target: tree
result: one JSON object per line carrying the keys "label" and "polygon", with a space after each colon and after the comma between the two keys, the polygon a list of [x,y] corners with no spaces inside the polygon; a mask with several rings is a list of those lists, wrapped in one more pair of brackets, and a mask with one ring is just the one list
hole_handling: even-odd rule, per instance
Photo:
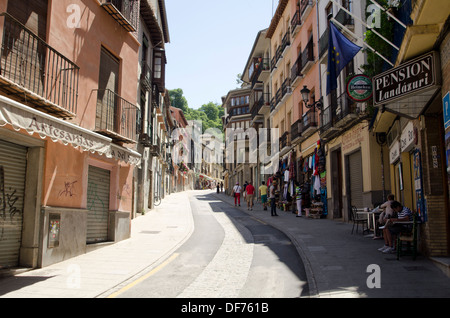
{"label": "tree", "polygon": [[169,94],[171,105],[172,106],[181,109],[185,114],[186,115],[188,113],[189,109],[188,103],[186,99],[183,95],[183,90],[180,88],[172,90],[169,90]]}
{"label": "tree", "polygon": [[188,103],[186,99],[183,95],[183,90],[179,88],[173,90],[169,90],[169,95],[171,103],[171,106],[179,108],[183,111],[184,115],[187,120],[198,120],[202,122],[202,133],[204,133],[207,129],[212,128],[216,128],[223,132],[222,121],[221,117],[224,115],[224,110],[221,105],[211,102],[204,104],[198,109],[192,109],[188,107]]}
{"label": "tree", "polygon": [[212,102],[207,103],[209,104],[205,104],[200,107],[199,110],[205,112],[207,116],[211,121],[215,121],[217,119],[219,111],[218,106]]}

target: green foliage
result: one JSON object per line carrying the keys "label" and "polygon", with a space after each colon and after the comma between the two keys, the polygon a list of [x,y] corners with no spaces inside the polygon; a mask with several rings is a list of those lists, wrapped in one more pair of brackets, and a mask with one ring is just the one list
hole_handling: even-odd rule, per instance
{"label": "green foliage", "polygon": [[179,88],[173,90],[169,90],[169,94],[172,106],[182,109],[185,117],[188,121],[191,120],[198,120],[202,122],[202,132],[204,133],[207,129],[212,128],[217,128],[222,134],[223,132],[222,120],[221,118],[224,114],[224,110],[221,105],[211,102],[202,105],[199,109],[195,109],[189,108],[188,103],[186,99],[183,95],[183,90]]}
{"label": "green foliage", "polygon": [[[386,58],[390,57],[392,53],[392,47],[385,41],[371,30],[367,30],[365,33],[365,42],[369,45],[375,50],[379,53]],[[382,72],[385,61],[374,52],[370,49],[366,49],[367,57],[367,64],[363,66],[365,74],[371,77]],[[393,23],[388,19],[388,15],[380,9],[381,16],[380,19],[380,28],[376,28],[377,32],[387,39],[392,42],[393,38]],[[384,7],[388,8],[388,0],[379,0],[378,3]],[[366,6],[366,19],[372,14],[367,12],[367,6],[371,4],[371,2],[367,1]]]}
{"label": "green foliage", "polygon": [[188,103],[186,99],[183,95],[183,90],[179,88],[178,89],[170,90],[169,93],[170,101],[172,106],[180,109],[186,114],[189,108]]}

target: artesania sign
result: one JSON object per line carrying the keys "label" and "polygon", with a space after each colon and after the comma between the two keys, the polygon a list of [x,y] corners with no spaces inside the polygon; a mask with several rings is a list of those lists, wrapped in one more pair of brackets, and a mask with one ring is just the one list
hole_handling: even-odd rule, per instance
{"label": "artesania sign", "polygon": [[353,77],[348,81],[347,86],[347,93],[350,98],[357,102],[363,102],[371,98],[372,94],[372,83],[369,77],[365,75],[360,74]]}
{"label": "artesania sign", "polygon": [[373,78],[374,96],[374,104],[377,105],[385,104],[430,87],[436,85],[436,57],[434,52],[429,53],[376,76]]}

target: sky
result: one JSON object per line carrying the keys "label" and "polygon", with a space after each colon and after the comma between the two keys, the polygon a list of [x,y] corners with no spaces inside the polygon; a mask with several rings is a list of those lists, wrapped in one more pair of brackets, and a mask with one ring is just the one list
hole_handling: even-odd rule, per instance
{"label": "sky", "polygon": [[237,75],[243,72],[258,32],[269,27],[272,15],[276,8],[278,0],[165,0],[170,40],[166,45],[166,55],[167,59],[166,72],[166,88],[170,90],[181,88],[190,108],[196,109],[210,102],[222,104],[221,97],[226,95],[229,91],[240,86],[236,83]]}

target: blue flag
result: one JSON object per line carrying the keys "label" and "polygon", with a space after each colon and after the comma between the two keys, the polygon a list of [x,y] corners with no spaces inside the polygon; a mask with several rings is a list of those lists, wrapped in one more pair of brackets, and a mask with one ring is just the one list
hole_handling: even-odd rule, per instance
{"label": "blue flag", "polygon": [[337,88],[337,77],[341,71],[353,58],[362,48],[356,45],[342,34],[330,20],[328,51],[327,87],[326,94],[328,95],[332,90]]}

